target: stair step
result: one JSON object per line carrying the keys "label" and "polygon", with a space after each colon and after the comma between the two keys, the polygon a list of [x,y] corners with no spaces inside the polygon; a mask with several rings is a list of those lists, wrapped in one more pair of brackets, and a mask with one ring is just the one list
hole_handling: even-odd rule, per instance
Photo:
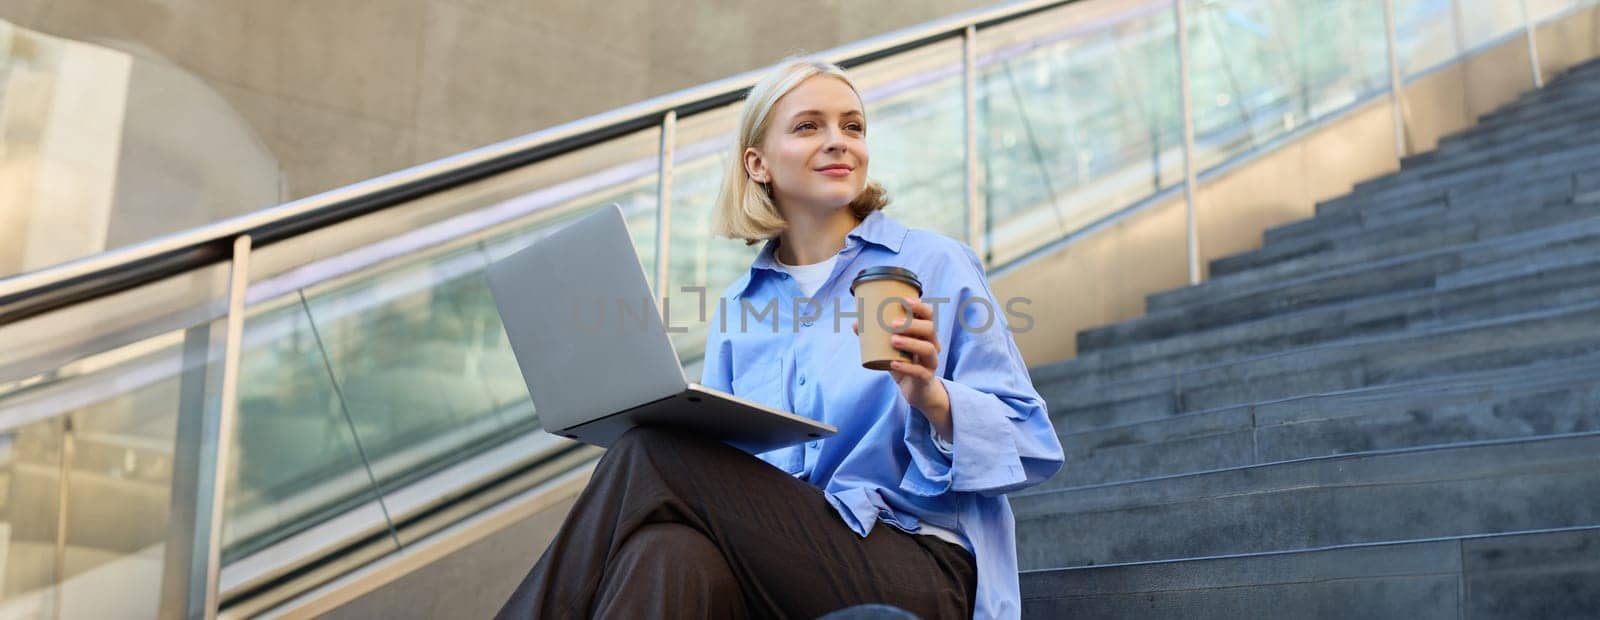
{"label": "stair step", "polygon": [[[1283,278],[1368,261],[1531,230],[1600,214],[1591,202],[1585,202],[1578,187],[1577,174],[1533,183],[1529,187],[1484,194],[1471,198],[1436,198],[1411,207],[1411,212],[1395,211],[1396,218],[1380,212],[1380,217],[1355,216],[1341,223],[1331,219],[1324,230],[1307,231],[1299,238],[1284,240],[1210,262],[1210,277],[1201,286],[1224,280],[1235,282],[1251,279]],[[1196,294],[1181,288],[1148,296],[1147,302],[1159,306],[1167,304],[1167,298],[1191,297]]]}
{"label": "stair step", "polygon": [[1586,80],[1590,77],[1600,75],[1600,62],[1590,60],[1567,68],[1549,80],[1546,87],[1572,82]]}
{"label": "stair step", "polygon": [[1525,93],[1517,99],[1493,111],[1480,115],[1474,125],[1452,133],[1442,138],[1440,144],[1462,140],[1493,131],[1502,131],[1523,123],[1535,123],[1546,120],[1556,113],[1581,114],[1585,112],[1584,105],[1600,98],[1600,87],[1587,83],[1575,82],[1562,85],[1552,84],[1544,89]]}
{"label": "stair step", "polygon": [[1600,204],[1600,170],[1594,170],[1576,173],[1573,178],[1574,186],[1574,201],[1589,204]]}
{"label": "stair step", "polygon": [[1530,175],[1586,172],[1594,169],[1595,162],[1600,156],[1600,147],[1591,131],[1571,136],[1570,148],[1520,154],[1512,161],[1475,162],[1469,166],[1436,172],[1394,187],[1377,190],[1357,191],[1317,204],[1315,210],[1316,215],[1332,214],[1340,211],[1389,208],[1445,196],[1447,192],[1480,192],[1497,186],[1522,187]]}
{"label": "stair step", "polygon": [[1478,115],[1473,126],[1457,132],[1453,135],[1469,134],[1479,127],[1499,128],[1530,120],[1538,120],[1545,109],[1566,105],[1572,102],[1600,96],[1600,86],[1586,80],[1576,79],[1574,75],[1564,74],[1550,81],[1541,89],[1525,91],[1509,102],[1491,111]]}
{"label": "stair step", "polygon": [[1357,269],[1363,264],[1388,264],[1408,256],[1421,256],[1469,246],[1480,246],[1527,235],[1538,235],[1540,229],[1567,227],[1600,216],[1600,208],[1561,196],[1572,192],[1564,190],[1547,198],[1545,204],[1532,208],[1516,209],[1467,207],[1368,232],[1351,232],[1342,237],[1329,236],[1288,242],[1213,263],[1214,269],[1227,266],[1228,270],[1196,285],[1150,294],[1146,299],[1147,311],[1151,313],[1193,305],[1227,293],[1218,291],[1257,289],[1278,282],[1300,279],[1317,274]]}
{"label": "stair step", "polygon": [[1530,178],[1551,178],[1568,174],[1595,170],[1595,155],[1600,152],[1600,134],[1571,135],[1567,144],[1557,149],[1546,144],[1538,153],[1524,153],[1509,161],[1474,162],[1468,166],[1440,170],[1397,187],[1349,193],[1341,197],[1318,203],[1315,208],[1315,215],[1326,215],[1346,211],[1378,210],[1402,208],[1406,205],[1424,203],[1453,194],[1463,196],[1504,188],[1527,187]]}
{"label": "stair step", "polygon": [[1496,239],[1534,233],[1537,229],[1568,226],[1600,215],[1595,205],[1553,195],[1541,206],[1515,210],[1493,208],[1425,216],[1414,221],[1370,231],[1347,231],[1343,237],[1332,231],[1326,236],[1287,242],[1214,262],[1213,277],[1193,286],[1165,291],[1146,296],[1147,311],[1152,312],[1201,302],[1219,289],[1258,287],[1268,282],[1302,278],[1313,274],[1353,268],[1363,263],[1375,263],[1475,243],[1489,243]]}
{"label": "stair step", "polygon": [[1600,433],[1579,434],[1330,456],[1096,486],[1011,494],[1010,501],[1016,518],[1019,561],[1023,569],[1067,567],[1321,547],[1333,545],[1600,525]]}
{"label": "stair step", "polygon": [[1600,159],[1579,161],[1570,166],[1557,166],[1527,173],[1510,182],[1480,187],[1424,193],[1413,198],[1367,209],[1349,209],[1322,214],[1262,232],[1263,247],[1210,261],[1211,275],[1222,276],[1269,265],[1278,260],[1291,259],[1351,243],[1376,244],[1394,240],[1395,235],[1386,235],[1392,229],[1407,229],[1426,234],[1426,222],[1452,216],[1457,211],[1504,211],[1503,218],[1524,211],[1534,211],[1586,192],[1590,177],[1600,174]]}
{"label": "stair step", "polygon": [[1513,101],[1487,113],[1479,115],[1477,123],[1502,124],[1518,119],[1536,115],[1540,109],[1552,103],[1578,97],[1593,96],[1600,86],[1587,81],[1563,79],[1553,80],[1542,89],[1525,92]]}
{"label": "stair step", "polygon": [[1600,528],[1586,527],[1526,532],[1351,545],[1292,551],[1091,567],[1030,571],[1020,574],[1024,618],[1169,618],[1198,619],[1343,617],[1415,620],[1474,618],[1592,618],[1600,615]]}
{"label": "stair step", "polygon": [[[1465,323],[1574,304],[1600,298],[1600,253],[1590,249],[1555,250],[1438,276],[1432,286],[1406,290],[1213,327],[1198,323],[1182,324],[1189,317],[1169,312],[1149,316],[1180,323],[1174,329],[1188,328],[1169,337],[1152,337],[1152,332],[1127,334],[1125,339],[1115,345],[1088,351],[1069,363],[1081,372],[1091,369],[1104,375],[1128,378],[1171,373],[1242,357],[1272,354],[1294,347]],[[1071,380],[1058,373],[1055,380]]]}
{"label": "stair step", "polygon": [[1076,428],[1105,427],[1164,418],[1180,413],[1292,397],[1298,395],[1376,386],[1464,372],[1515,367],[1536,361],[1572,357],[1600,351],[1600,301],[1589,302],[1495,319],[1394,334],[1348,339],[1164,374],[1131,378],[1070,367],[1071,362],[1038,368],[1032,375],[1040,394],[1050,403],[1052,416]]}
{"label": "stair step", "polygon": [[[1513,188],[1526,186],[1528,176],[1544,171],[1567,172],[1595,169],[1596,144],[1600,142],[1600,129],[1579,129],[1569,125],[1555,128],[1544,134],[1545,140],[1505,146],[1503,150],[1478,150],[1458,155],[1429,167],[1403,171],[1370,182],[1385,181],[1383,186],[1358,188],[1346,196],[1350,199],[1343,208],[1322,207],[1315,212],[1322,215],[1344,211],[1387,210],[1406,204],[1413,196],[1425,200],[1451,190],[1477,192],[1499,185]],[[1598,112],[1586,127],[1600,128],[1600,112]]]}
{"label": "stair step", "polygon": [[1368,191],[1396,185],[1395,180],[1456,166],[1458,162],[1486,155],[1503,160],[1506,154],[1534,150],[1529,148],[1541,144],[1563,145],[1563,132],[1569,133],[1591,126],[1600,114],[1600,90],[1593,94],[1543,106],[1529,113],[1530,118],[1490,125],[1478,125],[1466,131],[1447,136],[1431,151],[1401,158],[1400,171],[1359,183],[1355,187],[1355,191]]}
{"label": "stair step", "polygon": [[1575,359],[1533,364],[1508,370],[1468,373],[1376,387],[1308,395],[1191,413],[1116,427],[1068,430],[1059,435],[1068,463],[1043,488],[1064,488],[1348,453],[1522,437],[1600,431],[1600,354]]}
{"label": "stair step", "polygon": [[1575,196],[1577,176],[1600,171],[1600,159],[1585,169],[1571,170],[1552,170],[1526,176],[1517,183],[1475,191],[1426,196],[1419,201],[1357,211],[1345,211],[1308,218],[1271,228],[1263,233],[1264,249],[1285,245],[1310,243],[1318,240],[1349,241],[1373,234],[1404,227],[1422,233],[1431,225],[1464,217],[1509,217],[1517,212],[1534,211],[1551,204],[1565,202]]}
{"label": "stair step", "polygon": [[[1269,282],[1256,286],[1211,287],[1208,296],[1177,307],[1163,306],[1143,316],[1107,326],[1081,331],[1078,336],[1079,351],[1091,354],[1116,347],[1127,347],[1180,336],[1190,337],[1196,332],[1270,319],[1300,316],[1313,309],[1358,304],[1365,298],[1420,291],[1444,288],[1451,277],[1475,277],[1487,284],[1486,269],[1521,274],[1588,264],[1587,256],[1600,256],[1600,216],[1564,227],[1544,229],[1363,264],[1283,282]],[[1091,358],[1076,363],[1100,366],[1103,359]]]}

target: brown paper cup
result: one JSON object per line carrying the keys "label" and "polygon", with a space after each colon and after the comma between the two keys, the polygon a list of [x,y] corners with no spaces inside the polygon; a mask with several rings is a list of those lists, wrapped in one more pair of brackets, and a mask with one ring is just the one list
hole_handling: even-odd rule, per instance
{"label": "brown paper cup", "polygon": [[875,370],[889,370],[893,361],[911,361],[911,355],[892,346],[891,337],[899,331],[904,331],[904,327],[895,327],[895,321],[907,317],[909,307],[921,294],[921,288],[915,274],[906,269],[878,267],[863,270],[853,283],[851,289],[856,298],[858,317],[861,362],[864,367]]}

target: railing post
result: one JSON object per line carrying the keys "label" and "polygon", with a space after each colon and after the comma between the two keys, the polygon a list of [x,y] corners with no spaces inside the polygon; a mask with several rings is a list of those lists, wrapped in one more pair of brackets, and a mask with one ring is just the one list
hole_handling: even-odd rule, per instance
{"label": "railing post", "polygon": [[980,258],[986,256],[982,235],[983,211],[985,207],[980,198],[978,188],[979,153],[977,147],[976,106],[976,86],[977,70],[976,47],[976,25],[967,25],[963,35],[964,167],[964,181],[966,212],[966,237],[969,245]]}
{"label": "railing post", "polygon": [[670,251],[671,199],[676,120],[676,110],[668,110],[662,118],[661,125],[658,165],[657,212],[657,226],[654,282],[659,299],[658,304],[662,306],[666,304],[665,299],[668,295]]}
{"label": "railing post", "polygon": [[1466,56],[1468,51],[1468,46],[1466,38],[1464,14],[1459,0],[1449,0],[1452,19],[1452,32],[1454,47],[1454,53],[1451,58],[1452,63]]}
{"label": "railing post", "polygon": [[205,463],[215,439],[206,439],[213,423],[208,395],[212,374],[211,348],[213,326],[211,322],[203,322],[186,330],[182,350],[182,369],[178,383],[178,404],[177,421],[174,434],[168,520],[168,537],[165,545],[162,582],[157,617],[164,619],[186,619],[200,616],[204,597],[203,586],[207,553],[203,543],[210,538],[204,528],[210,516],[205,477],[211,467]]}
{"label": "railing post", "polygon": [[1198,250],[1198,239],[1195,202],[1196,185],[1194,121],[1192,111],[1188,37],[1185,0],[1174,0],[1177,35],[1177,47],[1184,140],[1184,194],[1186,206],[1187,261],[1189,284],[1198,284],[1200,280]]}
{"label": "railing post", "polygon": [[1526,0],[1518,0],[1524,24],[1525,35],[1534,87],[1539,88],[1543,87],[1542,73],[1536,39],[1536,25],[1529,12]]}
{"label": "railing post", "polygon": [[1395,142],[1395,153],[1398,161],[1408,154],[1403,108],[1403,88],[1398,57],[1397,19],[1394,8],[1394,0],[1384,0],[1383,5],[1387,46],[1387,58],[1392,119]]}
{"label": "railing post", "polygon": [[232,439],[237,413],[239,372],[242,344],[242,330],[246,318],[244,304],[248,287],[252,240],[249,235],[241,235],[234,240],[228,294],[228,312],[226,320],[221,387],[215,422],[214,449],[210,451],[212,458],[200,460],[202,480],[202,486],[208,490],[206,509],[199,513],[207,517],[205,531],[196,533],[197,544],[204,546],[204,554],[196,554],[204,559],[203,584],[195,584],[203,588],[201,610],[189,610],[188,616],[193,617],[196,611],[207,620],[215,619],[219,613],[222,539],[221,535],[225,506],[227,471],[231,458]]}
{"label": "railing post", "polygon": [[53,589],[53,616],[59,618],[64,616],[63,609],[67,575],[67,536],[70,520],[71,466],[75,459],[75,429],[71,413],[62,416],[61,438],[58,477],[53,575],[55,587]]}

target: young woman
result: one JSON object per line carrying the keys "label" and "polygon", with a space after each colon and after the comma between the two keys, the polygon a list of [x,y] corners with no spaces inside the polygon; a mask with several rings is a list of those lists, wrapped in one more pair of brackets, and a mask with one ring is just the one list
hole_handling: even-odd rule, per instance
{"label": "young woman", "polygon": [[[1013,515],[1003,494],[1043,481],[1062,465],[1061,447],[975,254],[963,244],[931,232],[909,229],[885,215],[886,190],[868,179],[867,119],[858,92],[844,72],[828,62],[791,58],[754,86],[742,110],[738,141],[717,205],[716,233],[765,245],[750,270],[723,293],[706,346],[701,384],[838,426],[837,436],[752,457],[722,444],[661,429],[634,429],[605,454],[554,541],[500,613],[504,617],[818,617],[840,608],[869,603],[892,604],[924,618],[1017,617],[1020,611]],[[893,345],[911,356],[885,372],[862,368],[855,320],[875,320],[870,312],[856,313],[850,283],[860,270],[888,264],[916,272],[924,291]]]}

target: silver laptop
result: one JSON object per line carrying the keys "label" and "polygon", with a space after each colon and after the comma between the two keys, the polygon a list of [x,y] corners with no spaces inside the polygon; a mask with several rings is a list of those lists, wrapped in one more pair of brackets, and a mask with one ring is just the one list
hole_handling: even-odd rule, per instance
{"label": "silver laptop", "polygon": [[836,434],[835,427],[687,382],[652,295],[619,206],[612,204],[567,225],[488,267],[486,274],[492,295],[543,427],[547,432],[606,447],[635,425],[656,425],[680,428],[756,453]]}

